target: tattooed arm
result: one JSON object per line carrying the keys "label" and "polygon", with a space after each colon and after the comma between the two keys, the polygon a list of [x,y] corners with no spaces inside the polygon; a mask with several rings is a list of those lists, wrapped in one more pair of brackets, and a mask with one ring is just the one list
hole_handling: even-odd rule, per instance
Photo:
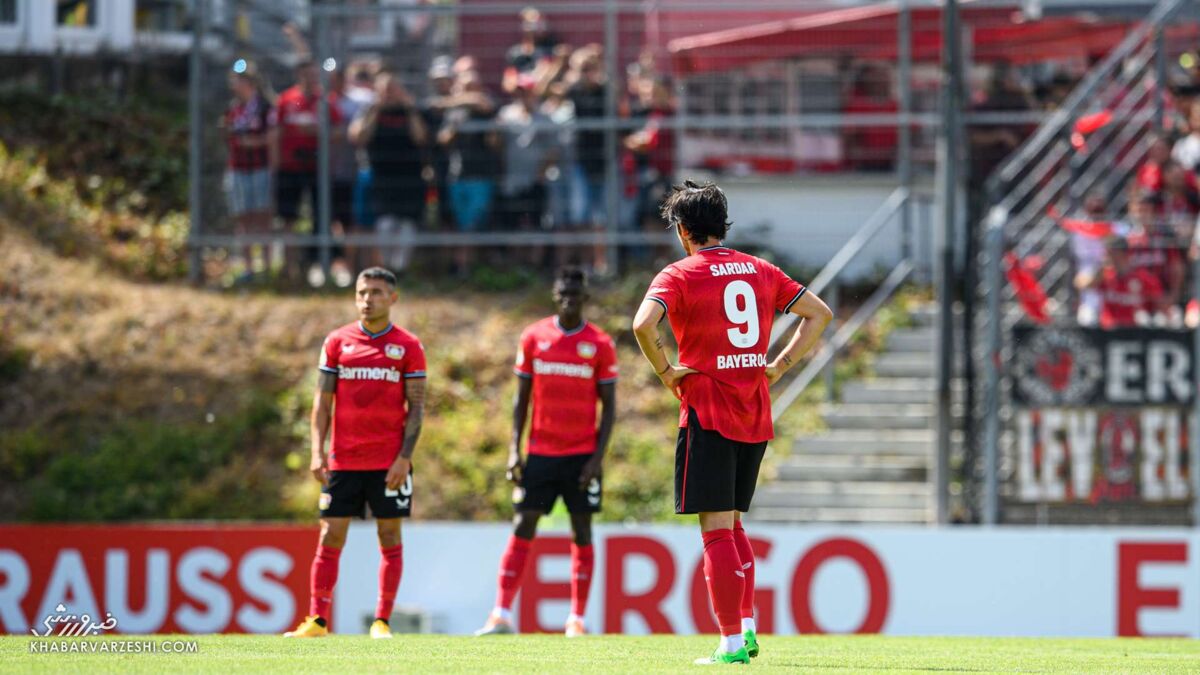
{"label": "tattooed arm", "polygon": [[401,450],[389,470],[386,478],[387,488],[392,489],[397,489],[403,484],[409,473],[412,457],[421,432],[424,414],[425,388],[426,381],[424,377],[405,379],[405,395],[408,407],[404,433]]}
{"label": "tattooed arm", "polygon": [[813,293],[807,292],[792,305],[790,312],[802,318],[800,324],[779,356],[767,366],[765,373],[769,384],[773,384],[803,356],[811,350],[833,317],[832,312],[825,303]]}
{"label": "tattooed arm", "polygon": [[633,322],[633,331],[643,354],[655,371],[662,383],[675,394],[678,399],[681,395],[679,385],[684,377],[697,371],[682,365],[672,364],[665,351],[663,341],[657,327],[665,312],[664,307],[658,302],[648,299],[641,304]]}

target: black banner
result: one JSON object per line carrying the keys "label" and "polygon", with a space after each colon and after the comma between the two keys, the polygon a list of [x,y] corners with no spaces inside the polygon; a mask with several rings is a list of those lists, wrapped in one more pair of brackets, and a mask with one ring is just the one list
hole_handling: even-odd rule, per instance
{"label": "black banner", "polygon": [[1010,369],[1013,402],[1019,406],[1039,408],[1052,407],[1107,407],[1184,406],[1190,404],[1194,392],[1192,354],[1193,336],[1189,331],[1152,328],[1111,330],[1017,326],[1013,330],[1013,358]]}

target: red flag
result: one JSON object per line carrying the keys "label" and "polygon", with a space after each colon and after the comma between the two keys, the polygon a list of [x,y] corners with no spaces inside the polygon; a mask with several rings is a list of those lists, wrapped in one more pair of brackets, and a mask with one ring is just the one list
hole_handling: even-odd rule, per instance
{"label": "red flag", "polygon": [[1107,110],[1101,110],[1103,111],[1079,117],[1074,126],[1074,131],[1085,136],[1089,135],[1108,125],[1112,119],[1112,113]]}
{"label": "red flag", "polygon": [[1059,221],[1063,229],[1089,238],[1102,239],[1113,235],[1113,228],[1112,223],[1104,222],[1095,222],[1078,219],[1068,218],[1063,218]]}
{"label": "red flag", "polygon": [[1015,254],[1009,253],[1005,257],[1007,279],[1014,288],[1018,300],[1027,314],[1035,323],[1046,324],[1050,322],[1050,318],[1047,305],[1049,300],[1037,280],[1022,261]]}

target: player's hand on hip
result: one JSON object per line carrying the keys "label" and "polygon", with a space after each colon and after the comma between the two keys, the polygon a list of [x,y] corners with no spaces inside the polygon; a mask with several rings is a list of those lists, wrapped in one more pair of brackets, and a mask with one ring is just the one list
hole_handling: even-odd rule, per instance
{"label": "player's hand on hip", "polygon": [[328,467],[327,458],[323,455],[313,455],[310,465],[310,470],[315,478],[323,485],[328,485]]}
{"label": "player's hand on hip", "polygon": [[399,489],[404,482],[409,474],[411,466],[411,460],[398,456],[388,470],[385,479],[387,489],[392,490]]}
{"label": "player's hand on hip", "polygon": [[506,479],[516,484],[520,484],[523,477],[524,463],[519,451],[510,451],[506,469]]}
{"label": "player's hand on hip", "polygon": [[662,373],[658,374],[659,378],[665,386],[673,392],[677,399],[682,399],[682,394],[680,388],[682,380],[688,375],[697,373],[699,371],[680,365],[671,364]]}
{"label": "player's hand on hip", "polygon": [[598,455],[593,455],[583,466],[580,472],[579,485],[581,490],[586,490],[588,486],[594,479],[598,479],[602,473],[602,457]]}
{"label": "player's hand on hip", "polygon": [[764,374],[769,385],[773,385],[781,378],[785,371],[780,367],[773,365],[766,366]]}

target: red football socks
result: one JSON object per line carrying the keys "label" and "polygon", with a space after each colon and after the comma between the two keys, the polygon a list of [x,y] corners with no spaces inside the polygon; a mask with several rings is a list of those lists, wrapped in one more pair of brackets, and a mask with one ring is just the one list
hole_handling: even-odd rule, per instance
{"label": "red football socks", "polygon": [[572,569],[571,588],[572,599],[571,604],[571,614],[581,617],[585,615],[594,566],[594,550],[592,545],[581,546],[571,543],[571,550]]}
{"label": "red football socks", "polygon": [[328,621],[330,617],[330,609],[332,598],[332,592],[337,581],[339,561],[342,549],[319,545],[313,560],[310,576],[310,607],[309,614],[317,616]]}
{"label": "red football socks", "polygon": [[510,609],[513,601],[519,589],[527,558],[532,542],[513,535],[509,539],[507,547],[501,558],[497,592],[496,606],[506,610]]}
{"label": "red football socks", "polygon": [[403,566],[403,545],[397,545],[392,547],[381,547],[381,557],[378,574],[379,591],[375,617],[389,621],[402,574]]}
{"label": "red football socks", "polygon": [[744,574],[731,529],[718,529],[702,533],[704,545],[704,571],[710,596],[722,636],[741,635],[741,606],[745,585]]}
{"label": "red football socks", "polygon": [[741,617],[746,618],[754,618],[755,564],[753,550],[751,544],[740,520],[735,520],[733,531],[734,541],[744,575],[744,588],[741,606]]}

